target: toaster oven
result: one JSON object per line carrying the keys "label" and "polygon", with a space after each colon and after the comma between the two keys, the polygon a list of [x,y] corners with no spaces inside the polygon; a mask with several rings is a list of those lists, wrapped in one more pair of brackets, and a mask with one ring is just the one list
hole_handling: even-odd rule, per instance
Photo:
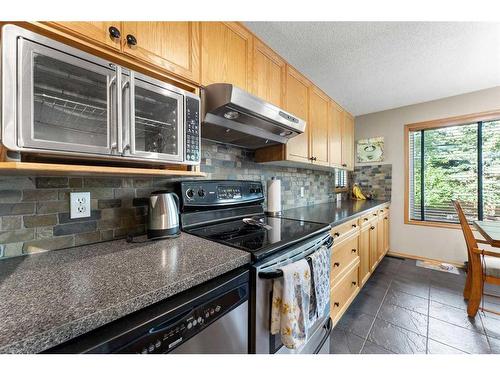
{"label": "toaster oven", "polygon": [[2,105],[1,142],[14,159],[22,153],[28,153],[89,159],[108,159],[145,162],[191,164],[200,164],[200,98],[194,94],[156,79],[147,76],[14,25],[5,25],[2,29]]}

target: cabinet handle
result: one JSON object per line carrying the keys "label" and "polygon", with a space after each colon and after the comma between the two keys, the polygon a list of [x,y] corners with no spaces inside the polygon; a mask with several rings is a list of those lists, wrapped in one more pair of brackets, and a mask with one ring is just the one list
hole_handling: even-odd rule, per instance
{"label": "cabinet handle", "polygon": [[352,253],[356,253],[357,251],[358,250],[353,248],[352,251]]}
{"label": "cabinet handle", "polygon": [[335,262],[334,265],[334,267],[339,267],[340,265],[340,263],[339,262]]}
{"label": "cabinet handle", "polygon": [[341,235],[339,234],[341,233],[338,232],[334,233],[335,238],[336,237],[339,237]]}
{"label": "cabinet handle", "polygon": [[355,228],[358,226],[356,224],[352,224],[352,227]]}
{"label": "cabinet handle", "polygon": [[339,302],[334,302],[334,306],[337,307],[339,307]]}
{"label": "cabinet handle", "polygon": [[352,286],[354,286],[358,284],[356,283],[358,282],[354,281],[352,282]]}
{"label": "cabinet handle", "polygon": [[108,30],[111,38],[116,39],[120,38],[121,34],[118,28],[114,27],[115,26],[110,26]]}
{"label": "cabinet handle", "polygon": [[342,167],[347,167],[347,164],[343,163],[345,164],[342,164]]}
{"label": "cabinet handle", "polygon": [[372,225],[370,229],[373,230],[376,228],[373,226]]}
{"label": "cabinet handle", "polygon": [[368,221],[369,219],[368,218],[364,218],[364,221]]}
{"label": "cabinet handle", "polygon": [[129,33],[126,37],[127,43],[129,46],[133,46],[137,45],[137,41],[136,37],[130,34]]}

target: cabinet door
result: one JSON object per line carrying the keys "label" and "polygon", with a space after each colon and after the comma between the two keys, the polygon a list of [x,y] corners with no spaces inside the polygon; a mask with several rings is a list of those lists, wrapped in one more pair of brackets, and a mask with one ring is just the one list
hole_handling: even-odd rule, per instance
{"label": "cabinet door", "polygon": [[92,41],[115,49],[120,51],[120,38],[114,38],[111,34],[109,29],[114,26],[120,33],[122,38],[123,35],[121,21],[98,21],[94,22],[86,21],[84,22],[52,22],[50,23],[59,28],[84,37]]}
{"label": "cabinet door", "polygon": [[383,225],[384,231],[383,229],[384,235],[384,254],[386,254],[389,250],[390,245],[389,244],[389,217],[387,213],[383,218]]}
{"label": "cabinet door", "polygon": [[253,61],[253,84],[254,94],[259,97],[279,107],[283,107],[283,98],[286,69],[285,61],[278,55],[263,43],[256,39],[254,40]]}
{"label": "cabinet door", "polygon": [[201,84],[206,85],[217,83],[230,83],[240,88],[248,91],[252,91],[251,66],[252,61],[253,41],[252,34],[236,22],[201,22]]}
{"label": "cabinet door", "polygon": [[384,245],[385,247],[384,226],[384,220],[380,217],[377,221],[377,254],[379,262],[382,258],[383,258],[385,254],[385,250]]}
{"label": "cabinet door", "polygon": [[342,163],[342,124],[344,117],[344,112],[342,108],[334,102],[330,100],[329,107],[329,129],[328,133],[329,145],[329,165],[339,167]]}
{"label": "cabinet door", "polygon": [[358,245],[360,261],[359,272],[359,279],[362,286],[367,280],[370,274],[371,269],[370,264],[370,231],[369,227],[366,227],[361,230],[359,238],[359,245]]}
{"label": "cabinet door", "polygon": [[[144,21],[140,22],[123,22],[123,52],[141,60],[169,71],[177,75],[199,83],[200,66],[199,61],[200,46],[199,29],[199,22],[155,22]],[[127,39],[128,34],[136,38],[136,45],[128,44]]]}
{"label": "cabinet door", "polygon": [[328,120],[328,114],[329,98],[313,86],[310,91],[309,103],[309,116],[311,155],[314,164],[329,166],[328,153],[328,129],[329,125]]}
{"label": "cabinet door", "polygon": [[377,246],[377,222],[374,222],[369,228],[369,235],[370,257],[370,269],[372,273],[374,271],[377,264],[378,259]]}
{"label": "cabinet door", "polygon": [[309,145],[309,141],[310,127],[308,115],[309,97],[309,88],[311,85],[309,81],[294,69],[287,65],[285,96],[285,109],[295,115],[306,121],[306,129],[303,133],[290,139],[286,145],[287,155],[287,160],[302,162],[310,162]]}
{"label": "cabinet door", "polygon": [[349,170],[353,170],[354,166],[354,118],[348,113],[344,111],[344,118],[342,132],[342,166]]}

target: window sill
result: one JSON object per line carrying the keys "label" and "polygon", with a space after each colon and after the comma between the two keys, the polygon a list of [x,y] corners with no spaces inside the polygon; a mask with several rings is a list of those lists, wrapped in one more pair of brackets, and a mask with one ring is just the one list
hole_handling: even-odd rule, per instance
{"label": "window sill", "polygon": [[[431,221],[422,221],[405,219],[405,224],[410,225],[414,225],[432,227],[443,228],[452,229],[456,229],[461,230],[461,225],[457,223],[450,223]],[[470,226],[472,230],[476,230],[476,228],[472,225],[468,225]]]}

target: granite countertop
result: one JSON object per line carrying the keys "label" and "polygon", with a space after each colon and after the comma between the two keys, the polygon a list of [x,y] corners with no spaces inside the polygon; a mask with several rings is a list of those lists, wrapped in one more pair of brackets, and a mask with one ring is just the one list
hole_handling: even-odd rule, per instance
{"label": "granite countertop", "polygon": [[332,227],[343,223],[344,222],[362,215],[367,211],[371,210],[379,206],[389,203],[391,201],[381,200],[364,200],[360,201],[354,200],[344,200],[342,201],[319,204],[284,210],[281,217],[330,224]]}
{"label": "granite countertop", "polygon": [[249,253],[183,233],[178,238],[152,242],[128,243],[124,240],[113,241],[15,258],[0,261],[0,353],[33,353],[42,351],[97,328],[126,315],[251,262]]}

